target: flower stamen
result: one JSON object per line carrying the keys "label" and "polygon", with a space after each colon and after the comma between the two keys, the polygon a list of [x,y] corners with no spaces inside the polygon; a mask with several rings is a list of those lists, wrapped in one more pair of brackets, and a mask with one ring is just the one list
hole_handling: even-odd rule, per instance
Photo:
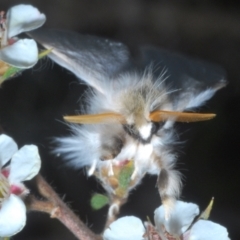
{"label": "flower stamen", "polygon": [[9,196],[10,192],[10,186],[7,179],[6,179],[4,175],[0,173],[0,204]]}
{"label": "flower stamen", "polygon": [[6,20],[5,13],[4,11],[0,11],[0,48],[1,48],[7,45],[7,41]]}
{"label": "flower stamen", "polygon": [[2,11],[0,13],[0,29],[4,31],[5,29],[5,21],[6,21],[5,17],[5,13],[6,12]]}

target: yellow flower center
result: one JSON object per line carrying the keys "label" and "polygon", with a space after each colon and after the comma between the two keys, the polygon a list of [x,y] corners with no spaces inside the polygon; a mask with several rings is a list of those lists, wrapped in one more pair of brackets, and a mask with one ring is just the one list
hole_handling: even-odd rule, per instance
{"label": "yellow flower center", "polygon": [[10,186],[8,181],[4,175],[0,173],[0,206],[1,204],[4,200],[4,198],[5,200],[7,196],[8,197],[10,193]]}

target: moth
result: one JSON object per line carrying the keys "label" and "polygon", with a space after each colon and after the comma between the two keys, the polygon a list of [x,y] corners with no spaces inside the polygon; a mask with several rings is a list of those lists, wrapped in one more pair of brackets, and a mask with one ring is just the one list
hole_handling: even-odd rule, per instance
{"label": "moth", "polygon": [[133,58],[129,50],[124,44],[110,40],[63,30],[39,29],[29,34],[46,48],[53,51],[48,55],[52,60],[73,73],[90,88],[86,94],[85,106],[80,115],[63,117],[66,121],[70,123],[71,135],[57,139],[59,146],[54,152],[63,155],[69,164],[77,168],[88,167],[88,172],[90,176],[104,164],[109,166],[108,171],[109,176],[113,175],[112,164],[120,164],[131,158],[134,162],[134,170],[131,176],[132,180],[141,178],[146,174],[158,175],[157,184],[162,201],[169,213],[173,206],[175,199],[179,197],[181,190],[181,179],[179,171],[174,167],[177,160],[177,155],[174,151],[174,144],[177,140],[174,126],[174,122],[186,122],[203,121],[213,118],[216,114],[206,114],[193,112],[213,96],[216,91],[223,87],[226,83],[224,71],[216,65],[183,56],[149,46],[141,47],[137,59]]}

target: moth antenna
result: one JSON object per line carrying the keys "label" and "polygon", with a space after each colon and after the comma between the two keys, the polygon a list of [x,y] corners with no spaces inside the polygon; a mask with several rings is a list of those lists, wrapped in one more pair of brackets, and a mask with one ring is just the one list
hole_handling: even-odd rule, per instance
{"label": "moth antenna", "polygon": [[92,124],[111,123],[126,123],[126,120],[124,116],[120,114],[111,112],[107,113],[95,114],[85,115],[67,116],[64,117],[64,121],[65,120],[72,123],[83,124]]}
{"label": "moth antenna", "polygon": [[193,122],[210,120],[216,116],[216,114],[212,113],[191,113],[181,112],[169,111],[165,111],[157,110],[159,111],[154,111],[150,113],[149,118],[154,122],[159,122],[168,120],[170,118],[175,118],[175,121],[180,122]]}

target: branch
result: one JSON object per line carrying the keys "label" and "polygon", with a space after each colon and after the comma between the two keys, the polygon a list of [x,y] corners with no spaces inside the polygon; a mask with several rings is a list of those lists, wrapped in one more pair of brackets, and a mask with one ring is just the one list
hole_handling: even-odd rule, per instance
{"label": "branch", "polygon": [[44,212],[49,214],[51,218],[56,218],[66,226],[78,239],[85,240],[101,240],[102,238],[101,236],[94,233],[79,219],[61,199],[56,193],[50,185],[45,181],[41,175],[36,176],[36,181],[39,192],[48,200],[44,200],[46,201],[36,199],[33,195],[29,195],[27,199],[28,207],[31,210]]}

